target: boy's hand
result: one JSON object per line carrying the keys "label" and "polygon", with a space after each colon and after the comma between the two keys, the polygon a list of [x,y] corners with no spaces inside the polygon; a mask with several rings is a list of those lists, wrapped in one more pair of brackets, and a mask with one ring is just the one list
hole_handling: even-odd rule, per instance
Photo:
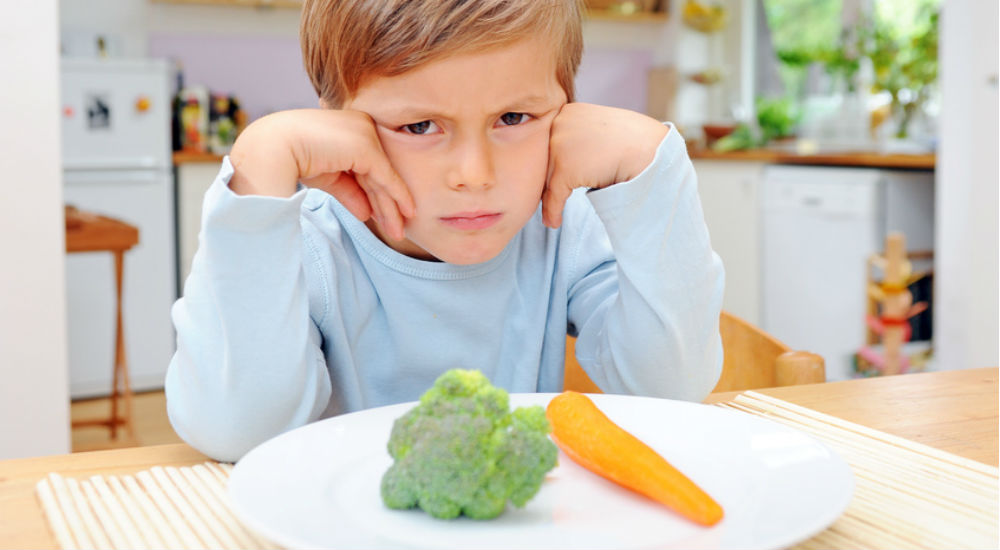
{"label": "boy's hand", "polygon": [[235,170],[229,185],[236,194],[288,197],[295,193],[297,182],[329,192],[362,222],[374,216],[392,237],[403,239],[403,216],[411,217],[414,212],[414,202],[406,185],[391,166],[382,148],[373,121],[367,114],[357,111],[321,109],[303,109],[275,113],[259,119],[243,130],[233,147],[229,157]]}
{"label": "boy's hand", "polygon": [[598,189],[634,178],[650,164],[661,141],[670,129],[652,118],[632,111],[583,103],[565,104],[553,121],[551,130],[548,178],[542,197],[543,220],[546,225],[553,228],[559,227],[562,221],[562,210],[573,189],[583,187]]}

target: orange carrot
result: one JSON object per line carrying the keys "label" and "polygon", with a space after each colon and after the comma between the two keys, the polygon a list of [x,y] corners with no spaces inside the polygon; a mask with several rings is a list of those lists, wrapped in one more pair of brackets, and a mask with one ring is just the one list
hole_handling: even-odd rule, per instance
{"label": "orange carrot", "polygon": [[545,411],[553,429],[552,436],[559,447],[576,462],[595,473],[659,502],[692,521],[707,526],[714,525],[722,519],[723,511],[720,505],[692,481],[644,443],[609,419],[587,396],[569,390],[553,398]]}

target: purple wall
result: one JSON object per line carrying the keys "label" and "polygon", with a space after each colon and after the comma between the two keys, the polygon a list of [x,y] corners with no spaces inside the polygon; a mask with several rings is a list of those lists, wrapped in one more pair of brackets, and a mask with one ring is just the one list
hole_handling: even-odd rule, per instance
{"label": "purple wall", "polygon": [[585,49],[582,61],[576,77],[577,101],[618,107],[641,112],[646,111],[647,93],[647,74],[653,64],[652,53],[648,51],[620,51]]}
{"label": "purple wall", "polygon": [[[224,35],[181,35],[160,33],[149,36],[150,56],[175,60],[182,65],[186,85],[204,85],[214,92],[232,94],[240,99],[251,120],[277,110],[317,106],[317,97],[303,69],[299,44],[297,38]],[[616,51],[587,49],[577,76],[577,100],[643,111],[646,103],[646,74],[653,62],[649,51]]]}
{"label": "purple wall", "polygon": [[186,85],[204,85],[214,92],[232,94],[240,99],[251,121],[276,110],[317,106],[317,97],[304,71],[298,39],[291,38],[251,36],[151,34],[149,44],[150,56],[175,60],[181,64]]}

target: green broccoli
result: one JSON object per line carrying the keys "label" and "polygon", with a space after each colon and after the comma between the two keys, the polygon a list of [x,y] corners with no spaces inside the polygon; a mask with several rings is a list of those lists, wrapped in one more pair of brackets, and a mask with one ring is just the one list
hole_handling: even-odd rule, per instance
{"label": "green broccoli", "polygon": [[541,406],[520,407],[510,412],[507,392],[492,385],[480,371],[453,369],[442,374],[420,400],[419,404],[395,421],[388,444],[388,450],[395,462],[382,477],[381,496],[388,508],[407,509],[418,506],[433,517],[447,519],[464,514],[473,519],[492,519],[502,514],[509,499],[516,507],[524,506],[539,490],[545,476],[556,464],[557,448],[547,435],[552,430]]}

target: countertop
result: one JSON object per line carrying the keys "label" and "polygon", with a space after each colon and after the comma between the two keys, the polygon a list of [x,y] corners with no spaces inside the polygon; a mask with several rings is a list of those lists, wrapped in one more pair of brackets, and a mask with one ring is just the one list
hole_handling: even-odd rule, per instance
{"label": "countertop", "polygon": [[223,159],[224,155],[209,153],[200,153],[180,151],[175,151],[173,154],[173,164],[178,165],[194,163],[219,163]]}
{"label": "countertop", "polygon": [[903,169],[934,170],[937,156],[933,153],[912,154],[873,152],[869,151],[817,153],[803,154],[781,150],[759,149],[725,152],[719,152],[703,148],[693,148],[688,150],[692,159],[761,162],[776,164],[784,164],[886,168]]}

